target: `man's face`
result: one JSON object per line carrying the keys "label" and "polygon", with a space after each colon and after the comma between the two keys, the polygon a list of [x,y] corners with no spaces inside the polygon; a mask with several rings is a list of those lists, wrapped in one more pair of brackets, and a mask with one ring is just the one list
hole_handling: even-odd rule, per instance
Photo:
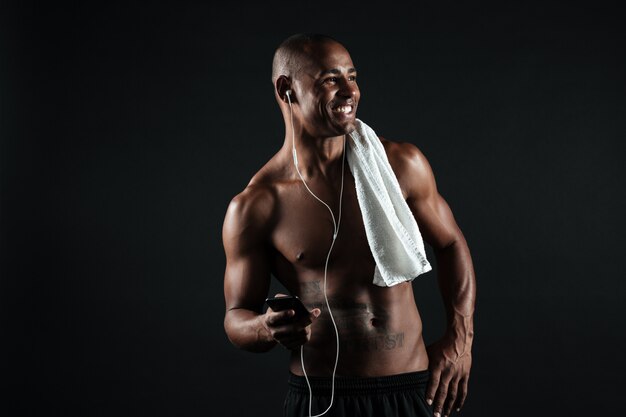
{"label": "man's face", "polygon": [[302,118],[303,127],[310,135],[318,137],[328,137],[339,136],[355,130],[356,109],[360,98],[360,93],[356,80],[357,74],[349,54],[341,44],[333,42],[324,42],[313,46],[308,60],[303,66],[295,81]]}

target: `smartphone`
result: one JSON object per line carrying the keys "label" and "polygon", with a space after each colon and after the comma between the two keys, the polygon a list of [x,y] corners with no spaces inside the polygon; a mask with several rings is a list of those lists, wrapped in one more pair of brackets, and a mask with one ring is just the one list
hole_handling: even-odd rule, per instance
{"label": "smartphone", "polygon": [[310,313],[299,298],[296,296],[282,296],[278,297],[271,297],[266,299],[266,304],[274,311],[282,311],[290,309],[294,310],[296,317],[301,317],[308,316]]}

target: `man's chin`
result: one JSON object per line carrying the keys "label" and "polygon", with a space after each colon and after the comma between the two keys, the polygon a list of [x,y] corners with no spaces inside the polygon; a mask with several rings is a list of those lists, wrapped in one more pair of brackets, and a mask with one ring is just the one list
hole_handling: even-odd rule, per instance
{"label": "man's chin", "polygon": [[343,135],[352,133],[356,128],[356,118],[353,118],[355,119],[345,121],[342,123],[335,125],[337,131],[339,135]]}

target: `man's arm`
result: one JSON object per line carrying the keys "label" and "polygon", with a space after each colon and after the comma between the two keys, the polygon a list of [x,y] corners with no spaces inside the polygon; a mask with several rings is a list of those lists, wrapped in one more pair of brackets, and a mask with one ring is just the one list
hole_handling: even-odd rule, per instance
{"label": "man's arm", "polygon": [[262,324],[262,308],[269,289],[271,277],[269,251],[267,239],[267,230],[271,217],[273,198],[267,190],[247,189],[232,200],[227,210],[223,226],[222,235],[226,259],[224,282],[224,292],[226,308],[224,326],[229,339],[235,346],[249,351],[262,352],[270,350],[277,344]]}
{"label": "man's arm", "polygon": [[407,194],[407,202],[415,217],[425,241],[432,247],[436,257],[438,270],[438,281],[447,316],[447,326],[443,337],[428,348],[431,378],[426,394],[427,401],[433,404],[435,414],[448,416],[453,409],[460,410],[466,398],[471,362],[471,349],[473,338],[473,316],[476,293],[475,277],[469,249],[465,239],[454,218],[449,206],[437,190],[434,174],[426,158],[413,144],[394,144],[400,162],[396,164],[400,172],[398,178]]}
{"label": "man's arm", "polygon": [[290,310],[274,312],[270,307],[262,314],[263,305],[269,289],[271,277],[271,245],[269,240],[273,221],[274,205],[274,197],[270,191],[259,187],[249,186],[245,191],[234,198],[228,207],[223,227],[223,242],[226,255],[226,265],[224,281],[224,291],[226,308],[224,327],[230,341],[237,347],[254,352],[264,352],[270,350],[278,343],[290,349],[298,347],[310,339],[310,325],[320,312],[318,308],[312,311],[310,316],[296,319],[294,310]]}

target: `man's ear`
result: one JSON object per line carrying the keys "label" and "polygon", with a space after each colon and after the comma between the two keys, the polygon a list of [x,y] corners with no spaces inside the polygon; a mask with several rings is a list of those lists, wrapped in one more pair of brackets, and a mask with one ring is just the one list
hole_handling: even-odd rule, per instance
{"label": "man's ear", "polygon": [[287,91],[291,91],[289,97],[292,103],[296,102],[295,95],[292,89],[290,80],[286,76],[282,75],[276,80],[275,87],[276,91],[278,95],[284,102],[288,103],[290,101],[287,97]]}

